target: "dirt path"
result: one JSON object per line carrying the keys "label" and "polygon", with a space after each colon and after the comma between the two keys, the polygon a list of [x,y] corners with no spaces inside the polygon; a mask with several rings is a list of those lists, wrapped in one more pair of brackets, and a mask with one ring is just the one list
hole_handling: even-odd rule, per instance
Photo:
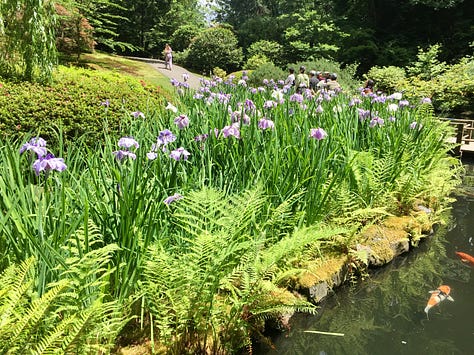
{"label": "dirt path", "polygon": [[180,82],[184,82],[183,74],[188,74],[189,78],[187,82],[192,89],[198,89],[201,85],[200,78],[202,77],[192,73],[183,68],[174,64],[173,65],[173,69],[171,70],[165,68],[165,62],[162,60],[145,58],[131,57],[127,57],[128,59],[137,60],[145,62],[165,76],[171,79],[174,79]]}

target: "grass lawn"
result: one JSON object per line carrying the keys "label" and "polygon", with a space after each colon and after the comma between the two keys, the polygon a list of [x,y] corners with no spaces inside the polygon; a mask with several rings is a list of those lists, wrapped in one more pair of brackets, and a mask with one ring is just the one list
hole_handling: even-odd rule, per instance
{"label": "grass lawn", "polygon": [[162,87],[166,91],[173,95],[174,91],[169,79],[158,71],[154,69],[147,63],[128,59],[120,56],[98,52],[82,54],[79,62],[82,66],[97,70],[104,70],[115,71],[120,73],[138,77],[148,83]]}

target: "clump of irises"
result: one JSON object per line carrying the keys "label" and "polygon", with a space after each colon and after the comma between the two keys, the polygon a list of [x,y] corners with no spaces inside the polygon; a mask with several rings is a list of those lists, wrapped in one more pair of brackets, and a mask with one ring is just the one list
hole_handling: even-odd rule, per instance
{"label": "clump of irises", "polygon": [[51,171],[55,170],[60,172],[64,171],[67,167],[65,163],[63,158],[58,158],[48,151],[46,147],[47,143],[43,138],[39,137],[34,137],[28,142],[22,145],[20,149],[20,155],[29,150],[32,154],[32,158],[35,159],[32,164],[32,167],[36,175],[36,176],[40,176],[41,172],[44,172],[47,177]]}
{"label": "clump of irises", "polygon": [[139,148],[139,144],[136,140],[131,137],[124,137],[120,138],[117,145],[122,149],[112,152],[115,156],[118,161],[121,161],[127,158],[134,160],[136,159],[136,154],[132,151],[131,150],[133,147],[137,149]]}

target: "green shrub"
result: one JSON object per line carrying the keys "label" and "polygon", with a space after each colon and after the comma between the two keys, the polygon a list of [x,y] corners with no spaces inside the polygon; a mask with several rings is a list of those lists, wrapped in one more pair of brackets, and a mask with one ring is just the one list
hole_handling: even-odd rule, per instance
{"label": "green shrub", "polygon": [[189,48],[189,52],[187,64],[189,68],[209,72],[216,66],[230,72],[239,68],[243,58],[242,49],[238,46],[238,42],[236,37],[230,29],[219,27],[213,27],[202,32],[194,39]]}
{"label": "green shrub", "polygon": [[193,39],[201,32],[200,28],[194,25],[190,24],[186,24],[177,28],[172,34],[170,43],[171,43],[174,51],[183,51],[187,49],[191,43]]}
{"label": "green shrub", "polygon": [[282,79],[286,78],[286,73],[281,69],[277,67],[271,63],[267,63],[260,66],[254,70],[250,73],[248,83],[253,86],[261,86],[264,79],[268,79],[268,80],[272,79],[276,81]]}
{"label": "green shrub", "polygon": [[234,83],[235,83],[242,79],[244,77],[248,77],[252,72],[252,70],[243,70],[239,71],[233,72],[227,75],[226,80],[229,80],[231,77]]}
{"label": "green shrub", "polygon": [[441,111],[457,112],[473,110],[474,104],[474,58],[464,58],[459,63],[449,67],[445,73],[439,77],[439,84],[433,99],[434,106]]}
{"label": "green shrub", "polygon": [[441,75],[439,75],[430,80],[424,80],[419,76],[413,76],[399,82],[397,89],[404,92],[405,98],[414,103],[425,97],[431,98],[435,109],[439,114],[456,114],[465,111],[470,111],[474,105],[474,60],[470,58],[464,58],[457,64],[445,67],[447,70]]}
{"label": "green shrub", "polygon": [[417,61],[412,64],[412,66],[407,67],[407,71],[409,76],[419,76],[425,80],[430,80],[435,78],[441,74],[445,71],[447,66],[445,62],[440,62],[438,58],[439,52],[441,46],[438,44],[430,46],[425,52],[421,47],[419,50],[417,57]]}
{"label": "green shrub", "polygon": [[265,55],[259,54],[255,54],[248,59],[245,65],[245,69],[247,69],[251,70],[256,69],[262,65],[265,64],[271,63],[271,62]]}
{"label": "green shrub", "polygon": [[376,66],[371,68],[367,74],[367,78],[369,78],[375,81],[377,89],[386,92],[390,93],[396,91],[401,81],[405,79],[405,69],[393,66],[381,67]]}
{"label": "green shrub", "polygon": [[150,114],[160,109],[163,105],[162,99],[163,93],[156,87],[151,87],[138,79],[116,73],[104,72],[60,66],[55,73],[53,83],[47,86],[25,82],[18,83],[8,82],[2,82],[0,89],[0,131],[2,136],[17,135],[21,136],[29,132],[40,135],[54,141],[58,127],[67,141],[86,134],[92,143],[103,134],[104,129],[111,131],[119,131],[121,121],[126,117],[130,117],[131,112],[139,111]]}
{"label": "green shrub", "polygon": [[[261,56],[267,58],[267,62],[271,62],[276,64],[280,64],[283,51],[282,45],[274,41],[261,40],[256,42],[252,43],[248,49],[247,57],[249,62],[252,57],[257,56]],[[247,66],[249,69],[251,68]]]}
{"label": "green shrub", "polygon": [[404,98],[413,103],[418,103],[424,98],[431,98],[435,95],[435,91],[439,89],[439,80],[435,79],[428,81],[424,80],[417,76],[413,77],[407,78],[398,83],[397,91],[403,92]]}
{"label": "green shrub", "polygon": [[213,68],[213,75],[223,79],[225,78],[227,74],[226,71],[218,67],[214,67],[216,68]]}

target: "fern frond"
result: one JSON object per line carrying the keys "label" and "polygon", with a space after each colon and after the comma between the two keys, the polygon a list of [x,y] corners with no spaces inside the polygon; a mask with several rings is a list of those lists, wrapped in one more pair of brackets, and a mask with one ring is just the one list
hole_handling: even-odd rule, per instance
{"label": "fern frond", "polygon": [[13,341],[13,343],[18,342],[18,338],[27,339],[32,333],[36,332],[38,323],[44,318],[47,312],[54,303],[62,296],[62,292],[69,286],[69,280],[62,280],[50,289],[38,299],[33,300],[30,305],[20,319],[13,325],[10,333]]}

